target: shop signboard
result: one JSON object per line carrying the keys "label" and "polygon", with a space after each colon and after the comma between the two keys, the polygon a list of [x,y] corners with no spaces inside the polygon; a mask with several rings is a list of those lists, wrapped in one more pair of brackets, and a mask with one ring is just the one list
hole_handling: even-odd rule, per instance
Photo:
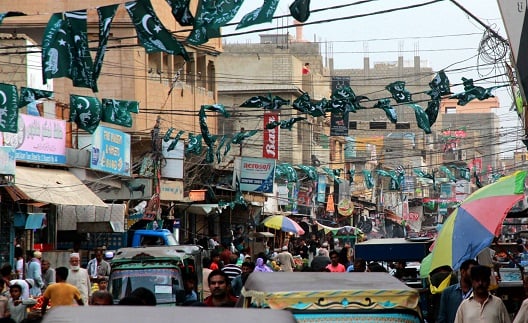
{"label": "shop signboard", "polygon": [[18,121],[18,133],[3,133],[3,138],[4,146],[10,146],[16,148],[16,160],[35,163],[52,164],[65,164],[66,160],[66,120],[52,119],[20,114]]}
{"label": "shop signboard", "polygon": [[0,146],[0,175],[15,175],[16,160],[15,157],[15,149],[14,147],[6,146]]}
{"label": "shop signboard", "polygon": [[250,192],[273,193],[273,186],[276,160],[263,158],[241,157],[239,183],[241,191]]}
{"label": "shop signboard", "polygon": [[130,135],[115,129],[102,126],[98,126],[92,137],[92,148],[90,162],[90,168],[96,170],[113,174],[125,176],[130,176],[131,161],[130,142]]}

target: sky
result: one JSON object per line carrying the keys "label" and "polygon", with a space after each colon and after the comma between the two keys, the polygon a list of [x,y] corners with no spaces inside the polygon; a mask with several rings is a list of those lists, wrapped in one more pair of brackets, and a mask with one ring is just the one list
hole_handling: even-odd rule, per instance
{"label": "sky", "polygon": [[[473,78],[476,85],[487,87],[506,83],[507,79],[501,75],[505,72],[500,64],[486,64],[482,57],[478,57],[477,49],[483,37],[485,29],[477,22],[451,1],[446,0],[423,6],[374,15],[378,11],[411,6],[431,2],[427,0],[379,0],[369,1],[335,0],[312,0],[310,8],[312,13],[306,23],[349,17],[338,21],[316,23],[304,26],[303,38],[309,41],[316,41],[326,43],[322,48],[323,55],[327,54],[334,59],[334,68],[362,68],[364,56],[369,56],[371,63],[382,61],[397,61],[398,56],[402,55],[405,61],[412,61],[416,53],[435,71],[446,69],[451,84],[461,84],[461,77]],[[496,0],[457,0],[455,1],[503,37],[508,38]],[[260,33],[276,33],[277,30],[263,32],[258,29],[292,25],[293,17],[276,19],[271,23],[237,30],[233,27],[225,27],[222,31],[224,35],[246,31],[255,31],[245,35],[223,37],[226,43],[258,43]],[[514,111],[510,111],[512,99],[507,88],[496,90],[495,95],[499,97],[501,106],[494,112],[500,117],[502,130],[511,134],[517,129],[522,128]],[[244,5],[232,21],[237,22],[246,14],[260,5],[261,1],[245,1]],[[289,15],[289,6],[293,1],[281,0],[275,16]],[[517,147],[524,148],[522,144],[513,143],[502,147],[505,152]],[[295,28],[279,29],[280,33],[288,32],[295,36]],[[321,9],[348,4],[356,4],[350,6],[313,12]],[[455,93],[463,91],[463,86],[453,86],[451,90]],[[362,18],[350,16],[368,14]],[[333,50],[325,51],[325,47]]]}

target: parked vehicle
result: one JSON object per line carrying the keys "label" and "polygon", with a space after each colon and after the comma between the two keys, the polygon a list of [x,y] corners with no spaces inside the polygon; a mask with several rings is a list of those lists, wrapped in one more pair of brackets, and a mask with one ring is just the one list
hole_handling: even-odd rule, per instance
{"label": "parked vehicle", "polygon": [[128,245],[131,247],[152,246],[173,246],[177,245],[177,242],[172,234],[169,230],[165,229],[152,230],[146,229],[139,229],[137,230],[129,230],[129,239],[130,241]]}
{"label": "parked vehicle", "polygon": [[124,323],[142,323],[154,320],[158,322],[179,322],[183,321],[198,322],[233,323],[263,322],[286,323],[294,323],[296,322],[291,313],[284,311],[265,310],[259,309],[213,308],[195,307],[159,308],[153,309],[148,306],[78,306],[74,307],[62,306],[49,311],[43,318],[43,323],[86,323],[101,322]]}
{"label": "parked vehicle", "polygon": [[158,305],[176,305],[183,304],[185,296],[183,281],[183,274],[193,274],[197,281],[198,292],[202,291],[201,247],[192,245],[180,245],[178,246],[144,247],[130,248],[122,248],[117,251],[111,263],[112,268],[109,281],[109,290],[117,302],[139,287],[147,288],[155,294]]}
{"label": "parked vehicle", "polygon": [[342,274],[319,272],[290,272],[267,273],[255,272],[250,275],[243,288],[236,306],[246,308],[259,308],[286,309],[293,313],[298,322],[330,321],[334,322],[383,322],[387,321],[410,322],[423,322],[421,311],[418,304],[419,300],[419,291],[407,286],[399,280],[386,273],[375,272]]}

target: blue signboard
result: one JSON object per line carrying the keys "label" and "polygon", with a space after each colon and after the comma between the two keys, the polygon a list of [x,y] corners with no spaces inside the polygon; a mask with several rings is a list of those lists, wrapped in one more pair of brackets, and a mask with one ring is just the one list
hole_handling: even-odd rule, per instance
{"label": "blue signboard", "polygon": [[90,163],[90,168],[93,169],[118,175],[130,176],[130,161],[131,157],[130,148],[130,135],[118,130],[101,126],[99,126],[94,133],[92,139],[92,147]]}
{"label": "blue signboard", "polygon": [[241,158],[240,175],[240,190],[250,192],[273,193],[273,186],[275,170],[275,164],[276,160],[272,159],[243,157]]}

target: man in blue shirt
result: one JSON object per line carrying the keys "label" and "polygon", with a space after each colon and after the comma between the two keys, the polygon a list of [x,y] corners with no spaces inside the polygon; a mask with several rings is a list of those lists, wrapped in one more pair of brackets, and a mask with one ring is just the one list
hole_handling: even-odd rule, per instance
{"label": "man in blue shirt", "polygon": [[470,272],[471,267],[478,265],[477,261],[473,259],[469,259],[462,263],[460,269],[460,279],[459,283],[450,286],[444,289],[441,295],[440,306],[438,316],[436,322],[439,323],[452,323],[454,322],[457,310],[462,301],[470,296],[472,292],[472,286]]}

